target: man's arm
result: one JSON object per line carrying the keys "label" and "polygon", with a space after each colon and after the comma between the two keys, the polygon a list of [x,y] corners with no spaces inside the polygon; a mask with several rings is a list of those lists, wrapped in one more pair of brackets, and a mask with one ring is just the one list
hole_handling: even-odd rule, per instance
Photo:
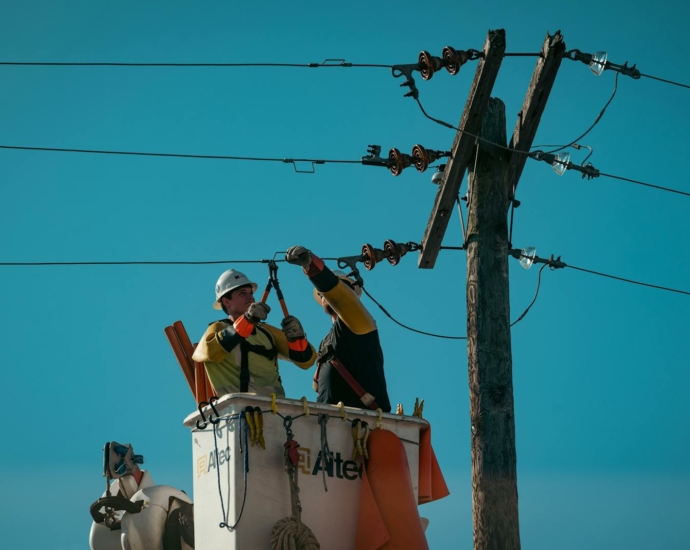
{"label": "man's arm", "polygon": [[278,353],[280,357],[293,363],[304,370],[308,369],[314,364],[316,357],[316,353],[314,347],[309,343],[305,337],[292,342],[288,340],[283,330],[268,324],[264,324],[260,326],[269,332],[273,337]]}
{"label": "man's arm", "polygon": [[233,325],[223,322],[214,322],[206,330],[195,350],[192,359],[198,362],[204,362],[209,361],[218,362],[222,361],[224,357],[238,345],[243,338],[238,334]]}
{"label": "man's arm", "polygon": [[351,331],[359,335],[367,334],[377,329],[374,319],[359,299],[353,290],[328,268],[320,258],[303,247],[294,247],[287,251],[287,262],[302,266],[304,271],[318,292],[324,296],[331,307]]}
{"label": "man's arm", "polygon": [[194,361],[201,362],[210,361],[219,362],[245,338],[252,334],[256,323],[265,320],[270,310],[269,305],[259,302],[250,305],[246,313],[241,316],[231,324],[227,322],[214,322],[207,328],[192,357]]}

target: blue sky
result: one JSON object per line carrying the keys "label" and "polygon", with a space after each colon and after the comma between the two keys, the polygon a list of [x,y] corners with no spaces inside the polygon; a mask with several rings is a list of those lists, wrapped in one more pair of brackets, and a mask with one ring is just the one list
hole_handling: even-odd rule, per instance
{"label": "blue sky", "polygon": [[[262,264],[261,265],[0,267],[0,325],[3,340],[5,442],[0,453],[5,506],[0,521],[6,542],[14,548],[88,548],[89,506],[102,492],[101,449],[106,440],[130,441],[158,482],[192,491],[191,441],[181,421],[195,407],[162,329],[180,318],[194,340],[218,314],[210,308],[215,280],[224,269],[237,266],[263,285],[268,273]],[[512,332],[518,476],[522,545],[529,549],[680,548],[685,546],[690,484],[688,415],[689,297],[568,270],[544,271],[537,303]],[[430,174],[408,169],[396,178],[382,168],[326,163],[310,175],[296,173],[289,164],[0,150],[0,262],[259,260],[301,243],[325,258],[358,254],[363,243],[420,241],[435,199]],[[508,52],[538,52],[548,31],[562,30],[568,50],[607,51],[613,63],[634,62],[643,73],[690,84],[685,42],[686,3],[663,1],[641,5],[609,1],[547,6],[542,3],[352,2],[347,5],[213,2],[1,2],[0,61],[218,62],[307,63],[338,57],[354,63],[413,64],[422,49],[438,56],[444,46],[481,49],[489,29],[505,28]],[[0,145],[291,158],[359,159],[371,143],[409,153],[416,142],[433,149],[450,149],[455,133],[426,119],[387,69],[148,68],[0,66]],[[536,246],[539,256],[559,255],[570,265],[690,291],[690,263],[686,258],[689,198],[602,177],[588,182],[572,171],[558,178],[547,164],[528,161],[519,186],[513,238],[515,247]],[[465,342],[434,339],[403,330],[365,299],[379,323],[391,400],[411,410],[416,396],[426,400],[425,415],[434,427],[434,446],[453,495],[425,507],[431,548],[472,548],[467,352]],[[590,161],[603,172],[690,192],[685,159],[690,91],[658,82],[620,77],[617,95],[597,127],[581,142],[595,149]],[[367,290],[401,322],[435,334],[465,335],[465,254],[445,250],[433,270],[418,270],[414,253],[394,267],[385,263],[364,274]],[[534,143],[568,143],[590,126],[613,91],[614,73],[594,77],[584,64],[564,60]],[[443,71],[427,82],[416,79],[428,114],[457,125],[474,75],[471,61],[454,78]],[[279,274],[288,305],[315,342],[328,330],[328,320],[312,301],[308,282],[298,269],[282,264]],[[510,135],[534,67],[534,58],[505,58],[492,95],[505,101]],[[534,297],[538,273],[510,262],[511,318],[516,319]],[[314,398],[308,373],[286,364],[280,368],[288,396]],[[460,223],[452,218],[443,244],[461,245]],[[573,161],[581,162],[585,152],[571,151]],[[279,323],[277,306],[268,320]]]}

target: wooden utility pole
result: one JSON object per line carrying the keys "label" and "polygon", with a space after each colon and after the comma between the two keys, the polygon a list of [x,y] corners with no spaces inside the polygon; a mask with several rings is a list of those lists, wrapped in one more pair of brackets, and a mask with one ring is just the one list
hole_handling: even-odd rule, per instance
{"label": "wooden utility pole", "polygon": [[[565,45],[559,32],[546,38],[509,146],[506,142],[505,106],[500,100],[489,98],[505,49],[505,32],[500,30],[489,33],[452,150],[452,160],[448,163],[424,237],[418,265],[422,268],[433,267],[465,170],[469,168],[467,233],[465,245],[467,252],[467,306],[468,364],[470,403],[474,546],[476,550],[520,550],[514,408],[508,274],[509,239],[507,215],[530,148],[565,50]],[[481,140],[469,137],[468,133],[480,136]]]}
{"label": "wooden utility pole", "polygon": [[[475,548],[503,550],[520,548],[518,512],[516,457],[508,276],[508,227],[506,214],[510,203],[509,166],[509,151],[480,142],[475,168],[473,164],[469,170],[467,240],[467,328],[470,401],[473,513]],[[496,144],[507,146],[505,107],[500,100],[492,98],[484,117],[481,136]]]}

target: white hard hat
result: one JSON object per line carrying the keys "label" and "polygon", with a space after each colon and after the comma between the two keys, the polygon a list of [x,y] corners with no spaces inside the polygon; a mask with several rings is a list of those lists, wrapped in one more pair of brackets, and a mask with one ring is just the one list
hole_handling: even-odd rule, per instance
{"label": "white hard hat", "polygon": [[233,269],[231,269],[224,272],[219,278],[215,287],[215,292],[216,300],[213,305],[214,309],[218,310],[222,309],[220,301],[221,297],[233,290],[242,286],[251,285],[253,293],[257,290],[257,284],[250,281],[246,275]]}
{"label": "white hard hat", "polygon": [[[346,273],[340,270],[333,270],[333,273],[340,279],[349,287],[351,288],[358,298],[361,298],[362,292],[362,287],[355,283],[355,280],[350,277],[348,277]],[[321,294],[314,288],[313,295],[316,301],[320,305],[322,305]]]}

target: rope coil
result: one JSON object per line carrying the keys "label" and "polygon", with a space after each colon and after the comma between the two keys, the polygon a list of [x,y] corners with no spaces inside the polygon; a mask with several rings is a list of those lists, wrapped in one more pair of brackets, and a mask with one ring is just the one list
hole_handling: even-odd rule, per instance
{"label": "rope coil", "polygon": [[302,507],[299,499],[298,472],[297,466],[298,458],[297,449],[300,445],[292,439],[292,433],[290,429],[291,417],[286,417],[285,422],[287,437],[284,454],[285,468],[290,483],[291,509],[292,515],[281,519],[274,525],[271,536],[271,550],[320,550],[320,544],[311,530],[301,520]]}

